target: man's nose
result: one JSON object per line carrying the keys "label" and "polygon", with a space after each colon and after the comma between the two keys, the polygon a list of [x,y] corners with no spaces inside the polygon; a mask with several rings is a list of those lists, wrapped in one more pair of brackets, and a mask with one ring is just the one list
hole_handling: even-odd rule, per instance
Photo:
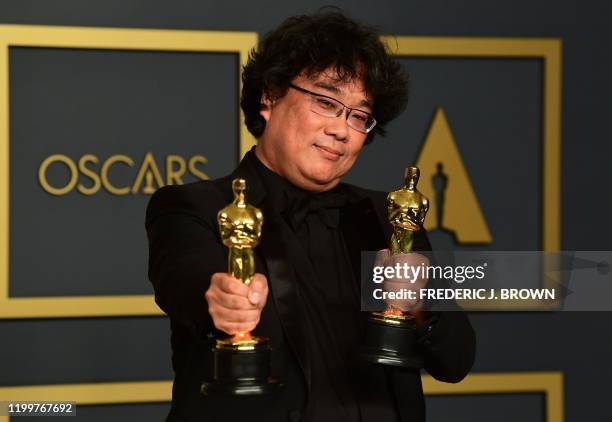
{"label": "man's nose", "polygon": [[347,115],[348,111],[343,111],[338,117],[332,118],[327,119],[325,127],[325,132],[327,135],[334,136],[337,140],[342,141],[347,141],[349,129],[347,121]]}

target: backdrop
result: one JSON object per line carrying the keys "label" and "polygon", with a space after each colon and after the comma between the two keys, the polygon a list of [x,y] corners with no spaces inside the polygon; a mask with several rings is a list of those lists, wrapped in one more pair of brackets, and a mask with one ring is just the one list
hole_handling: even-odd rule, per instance
{"label": "backdrop", "polygon": [[[150,194],[161,185],[218,177],[229,173],[253,141],[242,127],[238,104],[240,66],[261,37],[288,16],[315,10],[325,2],[237,1],[0,1],[0,339],[0,400],[77,400],[77,420],[161,421],[167,413],[171,378],[169,322],[154,305],[146,273],[148,254],[143,214]],[[389,127],[388,135],[367,146],[346,181],[387,192],[400,186],[404,166],[417,162],[422,170],[421,189],[433,200],[428,222],[436,248],[496,250],[610,250],[612,211],[609,132],[612,62],[610,17],[612,6],[604,0],[576,1],[355,1],[334,1],[353,17],[379,27],[391,49],[412,77],[409,108]],[[612,350],[610,313],[517,312],[471,312],[479,347],[472,375],[459,385],[442,385],[426,378],[428,421],[612,421],[606,385],[612,371],[607,363]]]}

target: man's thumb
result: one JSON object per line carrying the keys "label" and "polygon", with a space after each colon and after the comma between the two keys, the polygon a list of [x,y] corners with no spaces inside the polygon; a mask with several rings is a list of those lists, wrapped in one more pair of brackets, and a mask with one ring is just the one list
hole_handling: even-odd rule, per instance
{"label": "man's thumb", "polygon": [[263,281],[258,278],[254,278],[249,285],[248,299],[251,304],[255,306],[259,305],[263,297],[264,288]]}

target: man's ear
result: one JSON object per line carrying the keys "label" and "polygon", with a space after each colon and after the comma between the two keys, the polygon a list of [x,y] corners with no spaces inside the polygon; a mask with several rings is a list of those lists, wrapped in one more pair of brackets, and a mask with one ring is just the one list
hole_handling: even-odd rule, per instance
{"label": "man's ear", "polygon": [[274,104],[274,102],[271,98],[270,95],[264,92],[262,95],[261,99],[260,108],[260,114],[264,119],[267,123],[269,120],[271,115],[271,111]]}

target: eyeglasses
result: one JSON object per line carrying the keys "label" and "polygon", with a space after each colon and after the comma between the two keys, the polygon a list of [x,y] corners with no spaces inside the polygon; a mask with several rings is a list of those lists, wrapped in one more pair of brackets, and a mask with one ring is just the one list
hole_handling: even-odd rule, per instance
{"label": "eyeglasses", "polygon": [[348,107],[338,100],[331,97],[313,92],[290,83],[289,87],[310,95],[311,99],[311,111],[322,116],[329,117],[339,117],[346,108],[347,111],[346,118],[348,126],[362,133],[369,133],[375,126],[377,122],[371,114],[364,111]]}

